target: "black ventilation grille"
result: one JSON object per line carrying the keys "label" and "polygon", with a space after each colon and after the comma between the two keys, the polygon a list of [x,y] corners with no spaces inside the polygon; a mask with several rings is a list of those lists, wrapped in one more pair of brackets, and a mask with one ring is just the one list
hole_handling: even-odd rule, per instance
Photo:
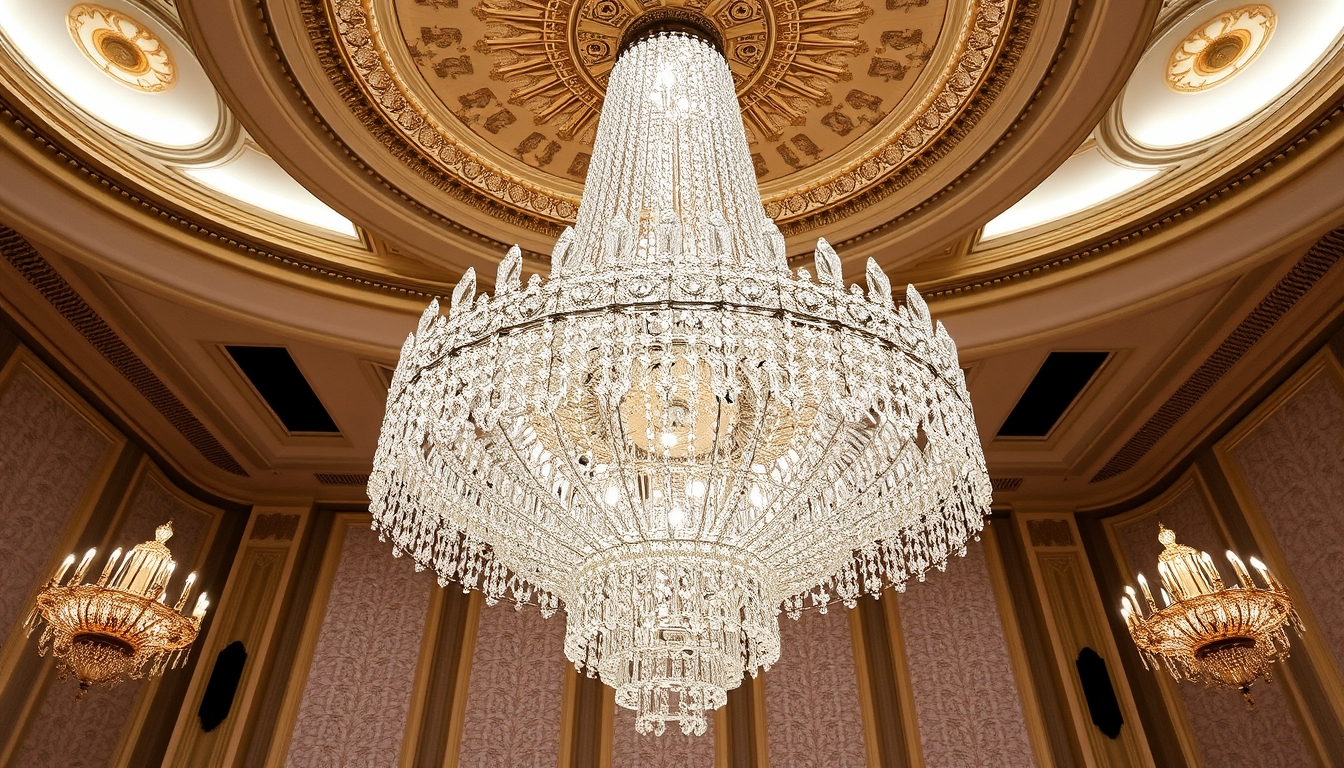
{"label": "black ventilation grille", "polygon": [[369,480],[370,475],[367,473],[314,473],[314,476],[320,484],[328,486],[366,486]]}
{"label": "black ventilation grille", "polygon": [[287,430],[292,433],[340,433],[338,428],[285,347],[225,346],[228,353]]}
{"label": "black ventilation grille", "polygon": [[1086,387],[1109,356],[1109,352],[1051,352],[997,433],[999,437],[1046,437],[1063,415]]}

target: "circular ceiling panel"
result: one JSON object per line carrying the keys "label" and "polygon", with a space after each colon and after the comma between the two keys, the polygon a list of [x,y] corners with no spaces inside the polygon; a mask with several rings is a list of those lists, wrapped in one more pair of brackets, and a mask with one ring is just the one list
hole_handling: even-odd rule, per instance
{"label": "circular ceiling panel", "polygon": [[120,0],[105,0],[105,4],[81,3],[72,5],[24,0],[0,0],[0,29],[8,46],[57,92],[87,114],[118,131],[155,146],[177,150],[203,146],[217,133],[223,117],[220,102],[207,76],[180,38],[148,13]]}
{"label": "circular ceiling panel", "polygon": [[[812,3],[783,0],[557,0],[546,2],[478,0],[467,15],[455,0],[325,0],[335,39],[353,76],[391,128],[457,182],[548,227],[572,220],[586,173],[607,78],[625,31],[659,13],[692,13],[722,40],[742,105],[754,165],[769,216],[784,223],[855,200],[940,138],[966,110],[990,71],[1009,28],[1009,0],[829,0]],[[331,33],[309,25],[310,36]]]}
{"label": "circular ceiling panel", "polygon": [[1124,132],[1138,145],[1160,151],[1183,147],[1214,137],[1242,123],[1288,91],[1336,46],[1344,27],[1344,0],[1276,0],[1272,5],[1241,0],[1217,0],[1197,8],[1155,41],[1135,69],[1119,107]]}

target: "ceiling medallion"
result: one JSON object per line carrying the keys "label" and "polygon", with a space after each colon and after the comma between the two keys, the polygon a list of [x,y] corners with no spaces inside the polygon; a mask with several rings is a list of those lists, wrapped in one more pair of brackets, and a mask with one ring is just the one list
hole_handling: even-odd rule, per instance
{"label": "ceiling medallion", "polygon": [[153,93],[169,90],[176,84],[176,70],[171,53],[161,40],[135,19],[114,10],[94,4],[80,4],[72,8],[68,15],[68,25],[71,36],[87,58],[116,81],[138,91]]}
{"label": "ceiling medallion", "polygon": [[1276,24],[1275,13],[1266,5],[1246,5],[1220,14],[1197,28],[1173,50],[1167,71],[1168,86],[1179,92],[1199,92],[1218,86],[1249,66],[1260,54],[1268,43]]}
{"label": "ceiling medallion", "polygon": [[564,607],[566,658],[614,689],[616,704],[635,711],[638,732],[660,734],[673,722],[686,734],[705,734],[708,713],[725,705],[728,691],[780,659],[780,616],[859,600],[946,566],[982,528],[993,494],[955,344],[912,286],[897,304],[888,278],[870,257],[862,286],[845,284],[839,256],[824,239],[816,242],[815,274],[788,268],[783,235],[763,211],[730,65],[704,35],[652,30],[616,55],[593,148],[592,169],[574,227],[565,229],[551,255],[551,274],[521,281],[522,256],[516,245],[499,263],[494,295],[478,294],[474,269],[455,287],[446,318],[432,302],[401,349],[368,486],[373,527],[420,568],[484,593],[486,602],[536,603],[547,616]]}
{"label": "ceiling medallion", "polygon": [[[976,102],[1007,37],[1012,0],[831,0],[818,3],[766,0],[481,0],[470,16],[460,12],[457,0],[302,0],[325,11],[304,11],[309,34],[328,74],[363,91],[368,107],[354,113],[394,154],[440,186],[444,175],[517,212],[531,230],[545,232],[573,220],[591,156],[596,117],[621,35],[652,10],[679,9],[703,17],[721,40],[743,103],[753,165],[770,217],[803,225],[822,210],[854,213],[868,203],[865,194],[936,143],[958,119],[972,124],[993,97]],[[920,82],[920,98],[906,98]]]}
{"label": "ceiling medallion", "polygon": [[[690,13],[720,36],[746,124],[757,141],[778,142],[790,126],[802,126],[810,109],[833,103],[829,84],[853,79],[849,60],[870,50],[859,37],[859,26],[874,14],[862,1],[799,4],[798,0],[660,0],[550,0],[538,16],[517,13],[515,0],[483,0],[472,11],[487,23],[485,38],[476,47],[495,56],[492,77],[515,85],[508,102],[526,105],[538,124],[556,124],[559,138],[590,143],[621,37],[633,24]],[[891,76],[909,67],[892,61]],[[545,52],[545,59],[527,56],[529,49]],[[817,147],[795,147],[804,153],[821,152]]]}

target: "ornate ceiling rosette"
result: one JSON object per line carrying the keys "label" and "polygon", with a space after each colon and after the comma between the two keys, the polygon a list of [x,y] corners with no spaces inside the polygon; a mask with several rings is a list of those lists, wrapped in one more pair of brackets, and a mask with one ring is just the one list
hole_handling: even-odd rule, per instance
{"label": "ornate ceiling rosette", "polygon": [[361,111],[360,120],[381,135],[395,134],[405,160],[416,169],[466,187],[525,228],[551,236],[574,219],[608,76],[624,33],[658,15],[690,15],[718,33],[732,72],[767,213],[789,232],[810,228],[820,213],[828,220],[857,212],[873,198],[875,188],[912,167],[955,123],[967,128],[994,96],[986,83],[1007,46],[1015,0],[532,0],[305,0],[324,12],[304,14],[329,72],[338,64],[375,108]]}

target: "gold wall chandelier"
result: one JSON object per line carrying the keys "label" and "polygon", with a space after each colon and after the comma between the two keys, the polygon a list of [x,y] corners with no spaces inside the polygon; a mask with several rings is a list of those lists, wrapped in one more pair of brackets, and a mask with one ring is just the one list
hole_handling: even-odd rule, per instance
{"label": "gold wall chandelier", "polygon": [[636,712],[636,730],[662,734],[670,720],[688,734],[706,732],[706,712],[725,705],[727,691],[780,658],[779,616],[877,593],[961,554],[989,511],[991,488],[955,344],[912,287],[897,306],[886,274],[869,258],[865,289],[843,283],[840,258],[825,240],[817,241],[814,276],[788,268],[784,237],[763,210],[730,72],[706,21],[662,9],[635,23],[611,75],[577,223],[558,238],[548,279],[520,280],[521,254],[515,246],[500,264],[493,297],[477,294],[474,270],[456,286],[447,318],[433,302],[401,350],[368,489],[374,528],[422,567],[484,593],[487,602],[536,603],[548,617],[564,604],[567,659],[616,689],[615,702]]}
{"label": "gold wall chandelier", "polygon": [[112,686],[125,679],[156,675],[184,664],[209,604],[205,593],[200,594],[190,616],[183,614],[196,575],[190,573],[174,606],[167,606],[167,587],[176,565],[165,543],[172,535],[171,522],[157,527],[155,540],[141,543],[123,557],[121,548],[112,553],[96,582],[90,584],[83,581],[97,550],[88,550],[67,582],[61,583],[75,561],[75,555],[68,556],[52,579],[41,589],[26,623],[28,635],[40,625],[39,653],[45,655],[49,650],[56,659],[62,677],[72,676],[78,681],[80,697],[92,686]]}
{"label": "gold wall chandelier", "polygon": [[1250,687],[1258,679],[1270,680],[1270,664],[1287,657],[1290,646],[1285,627],[1292,625],[1299,633],[1303,630],[1288,593],[1257,557],[1249,560],[1267,587],[1256,586],[1243,561],[1232,551],[1225,553],[1239,584],[1226,588],[1209,554],[1177,543],[1175,533],[1160,524],[1158,539],[1165,549],[1159,554],[1160,596],[1163,605],[1160,609],[1143,574],[1136,576],[1143,596],[1142,602],[1133,587],[1126,586],[1120,611],[1147,669],[1163,663],[1175,679],[1240,690],[1249,708],[1255,707]]}

